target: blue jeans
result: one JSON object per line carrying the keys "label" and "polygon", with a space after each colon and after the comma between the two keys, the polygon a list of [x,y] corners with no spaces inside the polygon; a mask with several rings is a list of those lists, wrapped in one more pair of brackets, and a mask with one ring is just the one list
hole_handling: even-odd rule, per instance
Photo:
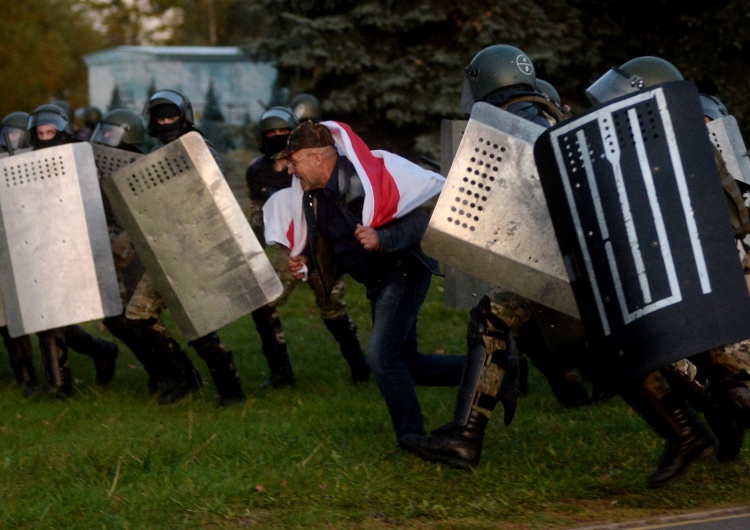
{"label": "blue jeans", "polygon": [[377,282],[368,286],[367,295],[371,303],[372,327],[368,347],[368,356],[372,371],[390,413],[397,440],[408,434],[425,435],[424,424],[415,386],[455,386],[460,383],[466,356],[426,355],[419,353],[417,345],[417,316],[429,289],[432,273],[415,259],[407,258],[398,264],[388,275]]}

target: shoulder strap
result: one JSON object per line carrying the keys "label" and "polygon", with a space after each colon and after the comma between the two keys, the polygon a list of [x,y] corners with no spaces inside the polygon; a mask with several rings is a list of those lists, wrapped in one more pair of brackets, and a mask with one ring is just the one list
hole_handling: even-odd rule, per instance
{"label": "shoulder strap", "polygon": [[558,123],[569,117],[568,115],[553,102],[541,95],[529,94],[514,96],[500,105],[500,108],[505,110],[511,105],[518,102],[528,102],[537,104],[541,106],[544,113],[551,120],[553,125]]}

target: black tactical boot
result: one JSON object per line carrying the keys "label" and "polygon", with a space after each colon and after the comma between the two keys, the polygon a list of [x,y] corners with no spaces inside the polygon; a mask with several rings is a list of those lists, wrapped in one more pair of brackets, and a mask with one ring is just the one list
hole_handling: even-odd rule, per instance
{"label": "black tactical boot", "polygon": [[157,347],[168,355],[169,371],[165,378],[160,381],[158,385],[158,403],[162,405],[171,404],[180,400],[190,393],[201,388],[203,384],[202,379],[189,358],[174,339],[170,338],[165,338],[169,345]]}
{"label": "black tactical boot", "polygon": [[750,389],[747,382],[739,381],[733,376],[725,379],[719,378],[712,380],[709,386],[709,395],[714,406],[704,413],[707,422],[719,440],[717,459],[725,464],[736,460],[743,444],[745,435],[745,429],[750,427]]}
{"label": "black tactical boot", "polygon": [[709,426],[718,440],[718,448],[716,454],[718,460],[723,463],[730,463],[735,461],[739,455],[745,436],[745,427],[742,422],[728,411],[724,410],[719,407],[714,407],[704,412],[704,416]]}
{"label": "black tactical boot", "polygon": [[660,373],[654,372],[647,377],[647,381],[640,385],[631,386],[622,392],[622,396],[645,421],[660,435],[666,440],[666,446],[660,458],[656,469],[649,478],[648,483],[650,488],[660,488],[672,484],[683,475],[692,464],[713,456],[716,451],[716,441],[709,431],[698,419],[694,412],[681,397],[677,396],[673,390],[659,388],[660,383],[654,383],[655,380],[663,379]]}
{"label": "black tactical boot", "polygon": [[235,403],[241,403],[245,401],[246,397],[242,387],[239,375],[233,362],[233,355],[221,341],[216,333],[212,333],[189,343],[206,363],[208,367],[220,398],[219,402],[220,406],[228,406]]}
{"label": "black tactical boot", "polygon": [[401,447],[428,461],[435,463],[444,463],[458,469],[470,469],[477,466],[480,460],[485,429],[489,418],[478,410],[472,410],[467,421],[462,427],[454,424],[451,428],[444,427],[440,434],[428,437],[417,435],[407,435],[400,438],[398,442]]}
{"label": "black tactical boot", "polygon": [[350,367],[352,380],[356,383],[360,383],[368,381],[370,377],[371,370],[360,344],[356,325],[348,314],[342,317],[334,319],[322,319],[326,326],[340,346],[340,351]]}
{"label": "black tactical boot", "polygon": [[480,460],[485,430],[490,417],[498,402],[502,402],[504,407],[504,422],[506,426],[511,423],[515,413],[518,394],[519,355],[515,338],[503,321],[492,314],[489,299],[485,296],[470,312],[470,319],[467,331],[467,342],[469,349],[454,411],[453,421],[432,431],[432,436],[407,435],[399,439],[399,445],[428,461],[444,463],[460,469],[468,469],[476,466]]}
{"label": "black tactical boot", "polygon": [[33,363],[33,349],[31,343],[30,338],[26,335],[15,338],[10,337],[7,327],[2,327],[0,330],[4,343],[9,355],[10,364],[17,382],[23,385],[25,397],[31,395],[37,386],[37,378]]}
{"label": "black tactical boot", "polygon": [[65,341],[68,347],[84,355],[91,357],[94,363],[96,374],[96,383],[99,385],[105,385],[113,380],[119,348],[115,343],[100,339],[88,333],[80,325],[73,325],[65,327]]}
{"label": "black tactical boot", "polygon": [[128,325],[135,334],[141,344],[148,346],[147,355],[143,360],[145,368],[149,375],[149,386],[155,383],[159,404],[169,404],[177,402],[188,394],[201,388],[202,380],[191,361],[178,344],[171,336],[169,331],[161,321],[153,319],[128,319]]}
{"label": "black tactical boot", "polygon": [[296,385],[296,380],[292,368],[286,345],[284,334],[278,314],[274,307],[267,305],[253,311],[252,316],[261,339],[263,353],[267,360],[270,371],[270,378],[262,384],[261,388],[271,387],[278,388]]}
{"label": "black tactical boot", "polygon": [[528,379],[529,375],[529,361],[527,355],[521,354],[519,358],[519,388],[518,388],[520,396],[527,396],[529,393],[529,383]]}
{"label": "black tactical boot", "polygon": [[[172,339],[170,334],[162,322],[155,319],[121,319],[117,318],[111,321],[107,320],[104,324],[112,326],[113,334],[125,342],[137,358],[142,364],[148,375],[148,389],[153,394],[162,394],[176,388],[179,384],[180,376],[179,371],[189,374],[193,365],[180,350],[180,346]],[[170,403],[172,398],[165,398]],[[200,387],[199,383],[193,390]],[[192,378],[187,377],[187,382]],[[196,373],[196,379],[200,380]]]}
{"label": "black tactical boot", "polygon": [[70,369],[67,363],[67,350],[64,338],[65,334],[64,329],[59,329],[48,330],[38,333],[39,344],[42,354],[42,358],[48,381],[47,394],[52,397],[60,399],[68,397],[72,395],[72,378]]}

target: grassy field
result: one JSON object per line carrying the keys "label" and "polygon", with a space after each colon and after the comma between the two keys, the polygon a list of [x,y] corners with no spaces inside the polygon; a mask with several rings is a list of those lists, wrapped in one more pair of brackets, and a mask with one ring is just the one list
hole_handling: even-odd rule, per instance
{"label": "grassy field", "polygon": [[[161,407],[147,394],[145,373],[130,352],[123,348],[114,381],[106,388],[96,387],[90,359],[71,353],[71,362],[76,382],[72,399],[54,403],[42,394],[23,399],[6,362],[0,363],[0,519],[2,528],[440,528],[574,528],[605,522],[742,504],[750,500],[747,449],[736,464],[725,466],[713,461],[697,465],[680,483],[659,492],[646,489],[645,482],[661,449],[661,443],[619,399],[575,411],[562,411],[537,372],[532,372],[530,395],[522,400],[515,422],[507,428],[499,421],[491,422],[481,465],[473,472],[462,472],[424,462],[397,449],[385,407],[374,383],[354,387],[349,381],[346,365],[316,313],[309,288],[301,286],[281,312],[298,381],[296,389],[257,390],[267,374],[257,335],[249,315],[220,331],[235,353],[249,398],[245,404],[218,409],[212,384],[177,404]],[[436,279],[421,315],[421,346],[425,352],[462,351],[466,312],[444,307],[440,279]],[[424,388],[419,390],[428,429],[449,420],[455,390]],[[346,300],[365,340],[369,332],[369,312],[361,287],[352,283]],[[204,378],[208,383],[207,367],[191,352]],[[86,326],[100,336],[107,336],[96,322]]]}
{"label": "grassy field", "polygon": [[[0,358],[0,528],[58,529],[307,528],[524,529],[569,528],[750,503],[749,453],[745,448],[738,462],[728,467],[713,461],[695,466],[681,482],[665,490],[651,491],[644,486],[663,445],[620,399],[571,412],[561,409],[538,372],[531,371],[531,394],[521,400],[514,424],[506,428],[499,419],[490,423],[481,465],[471,473],[426,463],[397,449],[386,408],[374,383],[353,387],[345,363],[315,310],[311,291],[303,284],[280,311],[298,383],[295,389],[258,390],[268,373],[251,317],[245,317],[219,331],[233,349],[249,399],[245,404],[220,409],[205,365],[193,352],[189,352],[207,384],[201,391],[176,404],[160,407],[146,390],[146,373],[123,345],[115,379],[106,389],[95,386],[91,360],[71,352],[70,360],[76,381],[73,398],[57,403],[40,394],[24,399],[6,361]],[[420,318],[420,345],[423,352],[463,353],[467,312],[446,308],[441,294],[442,280],[436,277]],[[428,430],[450,420],[456,389],[422,388],[419,392]],[[351,282],[347,300],[364,344],[369,330],[369,308],[361,287]],[[226,157],[231,186],[244,206],[244,169],[252,154],[237,151]],[[108,337],[98,322],[85,324],[95,334]],[[36,357],[37,372],[42,376],[41,361]]]}

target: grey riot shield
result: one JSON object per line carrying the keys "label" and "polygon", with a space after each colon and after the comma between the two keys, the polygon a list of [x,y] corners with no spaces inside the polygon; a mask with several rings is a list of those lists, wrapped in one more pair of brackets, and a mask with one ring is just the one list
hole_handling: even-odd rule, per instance
{"label": "grey riot shield", "polygon": [[[444,264],[443,268],[444,276],[444,299],[447,306],[462,309],[470,309],[475,306],[480,298],[487,293],[489,286],[487,282],[470,275],[452,265]],[[451,166],[457,152],[464,133],[468,124],[468,120],[442,120],[441,125],[441,174],[447,177]]]}
{"label": "grey riot shield", "polygon": [[199,338],[270,302],[281,294],[282,286],[200,133],[191,132],[116,172],[101,182],[118,217],[124,225],[140,257],[187,340]]}
{"label": "grey riot shield", "polygon": [[422,247],[426,253],[477,278],[502,287],[546,306],[577,317],[577,308],[552,227],[533,156],[533,143],[545,128],[486,103],[476,103],[422,243]]}
{"label": "grey riot shield", "polygon": [[146,155],[112,147],[100,144],[92,144],[96,166],[100,176],[102,179],[111,177],[116,172],[120,169],[140,159]]}
{"label": "grey riot shield", "polygon": [[598,353],[600,369],[619,383],[688,356],[750,337],[750,302],[723,193],[695,87],[690,82],[682,81],[658,86],[616,100],[571,119],[543,133],[535,146],[535,157],[562,254],[573,272],[572,283],[587,337]]}
{"label": "grey riot shield", "polygon": [[76,143],[18,154],[0,160],[0,170],[4,183],[0,199],[2,230],[0,234],[0,264],[2,288],[9,331],[13,337],[119,314],[122,310],[92,149],[88,143]]}
{"label": "grey riot shield", "polygon": [[733,116],[726,116],[719,119],[713,120],[707,124],[710,139],[719,151],[730,175],[736,180],[740,181],[745,184],[743,190],[750,186],[750,158],[736,120]]}

